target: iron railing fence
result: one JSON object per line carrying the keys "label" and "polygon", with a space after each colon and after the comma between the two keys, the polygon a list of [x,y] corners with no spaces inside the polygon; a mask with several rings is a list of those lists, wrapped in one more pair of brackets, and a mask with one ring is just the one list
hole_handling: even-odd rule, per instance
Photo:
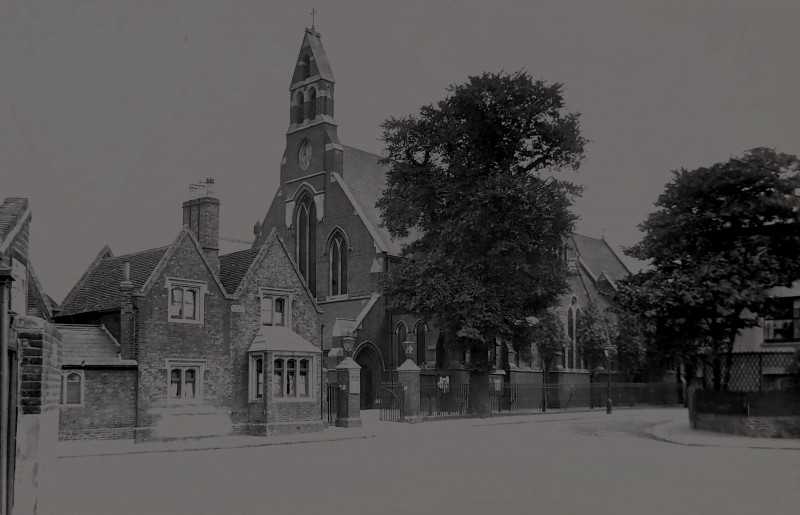
{"label": "iron railing fence", "polygon": [[[781,389],[785,388],[797,372],[791,368],[794,361],[794,352],[785,352],[738,352],[720,356],[719,369],[721,386],[723,390],[738,392],[755,392]],[[709,390],[714,389],[714,363],[709,360],[701,365],[702,373],[702,388]],[[728,374],[728,361],[730,357],[730,374]]]}
{"label": "iron railing fence", "polygon": [[441,416],[464,415],[469,414],[469,384],[448,384],[440,386],[435,384],[431,385],[424,385],[420,387],[420,416]]}
{"label": "iron railing fence", "polygon": [[404,422],[404,390],[403,385],[390,382],[388,383],[382,383],[378,389],[378,393],[380,410],[380,421],[389,421]]}
{"label": "iron railing fence", "polygon": [[513,412],[536,412],[549,409],[567,410],[605,407],[610,394],[613,406],[667,405],[678,404],[680,397],[680,385],[664,383],[613,383],[609,386],[600,383],[587,385],[551,385],[505,384],[490,390],[490,405],[493,413]]}
{"label": "iron railing fence", "polygon": [[327,421],[329,425],[335,425],[338,420],[340,405],[339,398],[341,390],[338,383],[328,383],[326,386],[327,408]]}

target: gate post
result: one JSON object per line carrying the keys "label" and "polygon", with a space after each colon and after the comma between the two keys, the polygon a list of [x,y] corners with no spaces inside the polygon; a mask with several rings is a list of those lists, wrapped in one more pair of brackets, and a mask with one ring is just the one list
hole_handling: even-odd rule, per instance
{"label": "gate post", "polygon": [[411,359],[407,359],[398,369],[398,382],[403,391],[403,398],[401,407],[401,420],[408,422],[415,422],[419,421],[420,402],[420,369]]}
{"label": "gate post", "polygon": [[360,410],[360,367],[351,357],[347,357],[336,367],[337,383],[341,390],[339,398],[340,403],[338,408],[339,416],[336,422],[336,426],[341,427],[361,427]]}
{"label": "gate post", "polygon": [[58,439],[59,417],[59,403],[61,384],[61,362],[62,358],[61,335],[55,326],[39,318],[30,316],[17,316],[13,322],[19,341],[19,357],[21,373],[17,440],[14,513],[34,515],[41,504],[40,494],[50,486],[49,468],[57,456],[56,444]]}

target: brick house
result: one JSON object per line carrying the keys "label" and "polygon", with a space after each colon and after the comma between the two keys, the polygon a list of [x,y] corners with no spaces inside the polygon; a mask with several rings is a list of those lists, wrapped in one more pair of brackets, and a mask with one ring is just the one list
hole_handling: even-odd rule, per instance
{"label": "brick house", "polygon": [[31,512],[36,506],[40,484],[45,484],[45,472],[56,457],[50,442],[55,440],[58,428],[58,402],[61,351],[58,331],[49,323],[55,303],[45,293],[36,275],[29,253],[30,226],[32,219],[32,211],[27,198],[8,197],[0,205],[0,513],[10,513],[13,508],[21,512]]}
{"label": "brick house", "polygon": [[[263,220],[255,224],[255,246],[260,245],[274,229],[287,244],[300,269],[300,273],[324,310],[323,351],[340,356],[343,335],[355,336],[354,360],[361,366],[361,408],[374,408],[380,383],[387,380],[406,359],[409,342],[411,358],[422,370],[424,384],[430,384],[437,376],[446,375],[456,382],[468,381],[468,372],[464,364],[468,357],[459,349],[447,349],[437,328],[412,314],[389,312],[379,287],[381,276],[400,260],[403,245],[410,240],[393,240],[382,224],[379,210],[375,206],[385,185],[387,169],[379,164],[379,156],[340,144],[334,114],[335,80],[318,31],[306,28],[290,85],[289,126],[286,135],[286,147],[280,166],[280,185]],[[577,313],[579,307],[591,301],[604,302],[597,289],[614,288],[614,282],[630,273],[604,240],[574,235],[568,243],[569,255],[573,263],[573,292],[564,299],[565,327],[569,312]],[[497,345],[497,366],[532,371],[536,363],[521,363],[514,357],[509,365],[506,345]],[[562,368],[571,371],[583,371],[574,349],[565,349]]]}
{"label": "brick house", "polygon": [[219,202],[208,189],[183,204],[183,228],[170,245],[117,257],[105,246],[67,296],[54,317],[66,339],[60,434],[61,438],[161,438],[216,435],[233,433],[264,434],[320,430],[320,349],[311,342],[319,342],[321,313],[279,236],[272,233],[251,249],[220,256],[218,246]]}

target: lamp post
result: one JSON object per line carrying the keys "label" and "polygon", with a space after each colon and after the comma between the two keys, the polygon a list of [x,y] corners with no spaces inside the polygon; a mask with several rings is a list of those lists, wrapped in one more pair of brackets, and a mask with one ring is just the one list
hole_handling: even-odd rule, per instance
{"label": "lamp post", "polygon": [[611,385],[610,374],[610,362],[611,354],[609,349],[605,347],[604,352],[607,363],[606,371],[607,375],[607,415],[612,413]]}

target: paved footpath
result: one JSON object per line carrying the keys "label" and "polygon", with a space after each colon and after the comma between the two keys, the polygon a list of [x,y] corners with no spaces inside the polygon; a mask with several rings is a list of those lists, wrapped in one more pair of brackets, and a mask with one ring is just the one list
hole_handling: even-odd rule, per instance
{"label": "paved footpath", "polygon": [[[621,408],[608,415],[603,410],[536,413],[527,415],[506,415],[483,419],[461,419],[423,422],[423,424],[446,424],[480,426],[539,423],[562,421],[575,421],[594,428],[613,428],[615,421],[634,419],[638,424],[625,424],[615,429],[620,432],[686,446],[769,449],[800,450],[800,439],[755,438],[695,430],[690,427],[687,410],[681,408]],[[233,436],[136,443],[131,440],[89,441],[63,441],[58,443],[58,453],[60,458],[188,451],[273,446],[372,438],[400,434],[412,427],[408,424],[380,422],[377,410],[362,412],[363,428],[347,428],[329,427],[321,432],[314,433],[267,437],[247,436]]]}

